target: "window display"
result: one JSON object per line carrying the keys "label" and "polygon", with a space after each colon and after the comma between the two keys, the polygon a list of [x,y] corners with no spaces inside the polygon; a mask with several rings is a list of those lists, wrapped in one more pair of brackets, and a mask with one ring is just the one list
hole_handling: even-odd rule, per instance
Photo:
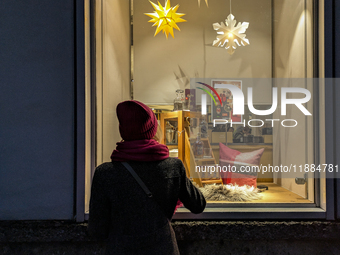
{"label": "window display", "polygon": [[[219,208],[230,204],[268,208],[284,206],[296,208],[318,207],[323,193],[321,175],[310,171],[306,173],[304,167],[322,162],[317,144],[324,139],[324,133],[317,131],[323,125],[320,116],[325,107],[317,102],[324,88],[314,76],[317,60],[315,35],[317,35],[315,25],[318,21],[314,11],[315,0],[258,0],[246,0],[232,1],[232,13],[229,0],[215,0],[205,4],[184,0],[163,1],[157,5],[148,1],[130,1],[130,8],[110,5],[110,1],[102,0],[101,8],[97,9],[96,37],[101,43],[96,43],[97,59],[97,77],[96,90],[97,100],[96,147],[97,165],[106,160],[107,154],[121,138],[117,135],[109,137],[107,130],[117,129],[117,122],[112,112],[115,103],[131,97],[148,105],[156,114],[163,132],[161,142],[167,145],[174,156],[182,160],[188,177],[200,188],[207,198],[208,208]],[[124,76],[118,74],[114,77],[129,77],[117,84],[111,73],[111,68],[130,73]],[[123,43],[110,43],[111,38],[116,38],[116,34],[111,28],[121,31]],[[173,29],[179,30],[178,25],[184,13],[186,22],[180,23],[180,31],[174,38]],[[170,9],[178,19],[173,21],[165,13]],[[115,88],[119,89],[124,98],[118,98]],[[120,20],[110,20],[117,14],[121,15]],[[131,22],[131,31],[124,32]],[[186,208],[179,208],[178,213],[184,212]],[[121,63],[122,59],[126,60],[123,69]],[[117,21],[124,29],[118,29]],[[156,36],[161,31],[166,35]]]}

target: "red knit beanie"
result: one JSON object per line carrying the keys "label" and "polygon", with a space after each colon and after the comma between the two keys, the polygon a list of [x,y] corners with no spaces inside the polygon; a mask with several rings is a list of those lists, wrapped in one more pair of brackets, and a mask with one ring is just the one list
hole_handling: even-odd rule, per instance
{"label": "red knit beanie", "polygon": [[119,103],[116,109],[117,116],[119,121],[119,129],[121,137],[126,141],[146,139],[151,139],[155,136],[157,129],[158,124],[157,119],[155,115],[151,109],[147,106],[140,102],[135,100],[130,100]]}

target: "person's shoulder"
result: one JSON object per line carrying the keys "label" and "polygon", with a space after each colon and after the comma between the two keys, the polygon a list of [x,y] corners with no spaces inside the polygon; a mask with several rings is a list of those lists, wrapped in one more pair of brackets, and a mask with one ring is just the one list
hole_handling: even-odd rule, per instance
{"label": "person's shoulder", "polygon": [[182,161],[180,159],[176,158],[174,158],[170,157],[162,161],[162,163],[170,165],[181,166],[183,165]]}
{"label": "person's shoulder", "polygon": [[105,162],[101,164],[96,167],[95,172],[96,175],[104,175],[111,172],[117,167],[115,163],[117,162]]}
{"label": "person's shoulder", "polygon": [[101,172],[106,170],[112,168],[113,166],[112,162],[105,162],[97,166],[95,171]]}
{"label": "person's shoulder", "polygon": [[185,171],[184,165],[183,164],[181,160],[177,158],[170,158],[170,157],[166,159],[161,161],[159,167],[163,169],[169,174],[174,176],[178,176],[182,175]]}

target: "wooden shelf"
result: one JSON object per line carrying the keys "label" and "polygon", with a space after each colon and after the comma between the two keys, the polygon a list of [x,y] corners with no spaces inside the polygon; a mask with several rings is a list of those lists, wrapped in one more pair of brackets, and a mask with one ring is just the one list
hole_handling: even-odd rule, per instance
{"label": "wooden shelf", "polygon": [[178,145],[174,145],[170,144],[172,145],[167,145],[168,149],[170,150],[174,149],[178,149]]}
{"label": "wooden shelf", "polygon": [[188,122],[188,118],[201,118],[201,112],[183,111],[175,111],[171,112],[160,113],[160,119],[161,127],[163,131],[163,138],[161,139],[161,143],[165,144],[166,138],[166,121],[178,121],[177,129],[178,127],[177,139],[178,143],[176,147],[178,148],[178,157],[183,163],[185,167],[187,176],[189,177],[193,177],[193,180],[200,186],[210,183],[217,183],[222,184],[222,179],[202,179],[199,173],[196,175],[192,172],[196,165],[215,165],[216,163],[208,138],[203,138],[201,139],[204,144],[204,148],[211,148],[211,158],[194,159],[193,155],[193,151],[191,145],[192,139],[190,139],[189,128],[190,123]]}
{"label": "wooden shelf", "polygon": [[215,159],[213,158],[195,158],[195,161],[198,162],[213,162],[211,161],[215,162]]}
{"label": "wooden shelf", "polygon": [[[160,113],[160,120],[161,128],[163,132],[163,136],[161,140],[161,143],[165,144],[166,138],[166,122],[169,121],[176,121],[178,122],[177,129],[178,129],[177,134],[177,144],[176,148],[178,149],[178,157],[183,163],[186,169],[188,177],[189,175],[190,163],[190,159],[189,162],[185,159],[185,133],[188,132],[189,128],[189,123],[187,122],[187,118],[199,116],[197,115],[201,113],[186,111],[174,111],[172,112],[168,112]],[[174,145],[170,145],[171,147]]]}
{"label": "wooden shelf", "polygon": [[196,169],[196,166],[203,166],[216,165],[216,161],[214,156],[213,151],[208,138],[200,138],[203,143],[203,147],[205,148],[209,148],[210,150],[210,158],[195,158],[194,155],[193,150],[191,146],[191,143],[197,139],[195,138],[190,138],[186,136],[186,143],[190,145],[190,152],[191,160],[192,164],[191,171],[195,171],[195,172],[193,172],[192,176],[194,176],[193,180],[197,185],[201,187],[208,184],[223,184],[222,179],[220,178],[202,178],[200,172],[197,172],[194,169]]}

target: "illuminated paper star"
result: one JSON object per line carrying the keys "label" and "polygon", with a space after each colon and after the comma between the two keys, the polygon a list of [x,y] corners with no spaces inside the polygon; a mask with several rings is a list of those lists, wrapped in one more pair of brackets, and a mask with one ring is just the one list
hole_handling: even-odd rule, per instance
{"label": "illuminated paper star", "polygon": [[149,1],[155,9],[154,13],[145,13],[145,16],[146,15],[152,18],[152,19],[147,22],[154,22],[153,26],[157,26],[157,28],[154,35],[155,37],[161,30],[166,36],[167,39],[169,34],[170,33],[174,39],[173,27],[174,28],[180,31],[180,30],[176,23],[183,22],[187,21],[181,18],[181,17],[185,15],[186,14],[180,13],[176,13],[177,9],[178,9],[179,5],[174,6],[176,7],[171,7],[170,4],[170,0],[166,0],[164,8],[158,1],[158,5],[155,4],[149,0]]}
{"label": "illuminated paper star", "polygon": [[[200,1],[202,0],[198,0],[198,5],[200,8]],[[206,5],[208,6],[208,0],[205,0]]]}
{"label": "illuminated paper star", "polygon": [[226,48],[229,54],[232,55],[238,46],[245,46],[250,44],[248,39],[245,38],[246,36],[245,32],[249,25],[248,21],[243,23],[239,22],[237,26],[235,26],[236,22],[233,15],[229,13],[229,15],[225,21],[225,25],[222,21],[221,24],[217,23],[213,23],[213,27],[217,32],[217,39],[213,41],[213,46],[218,47],[222,47]]}

